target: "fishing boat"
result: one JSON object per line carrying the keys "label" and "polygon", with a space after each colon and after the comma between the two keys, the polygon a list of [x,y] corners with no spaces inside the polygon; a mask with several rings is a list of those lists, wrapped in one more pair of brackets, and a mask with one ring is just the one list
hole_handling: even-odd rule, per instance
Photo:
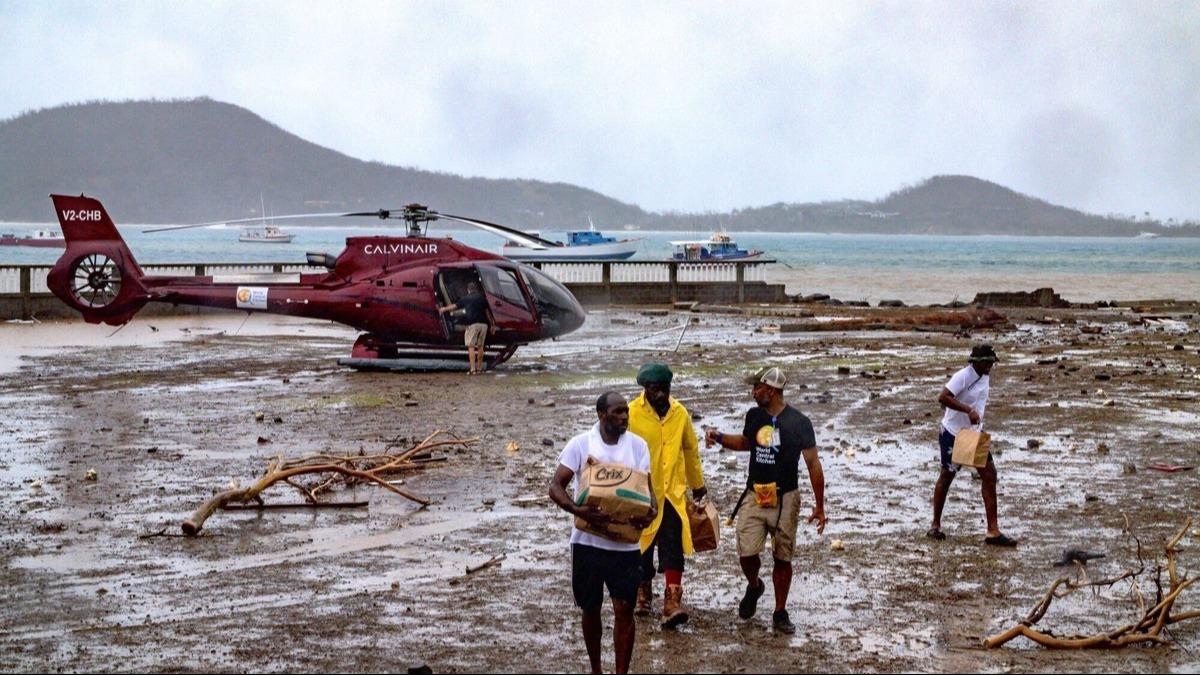
{"label": "fishing boat", "polygon": [[619,240],[596,231],[593,223],[590,230],[567,232],[567,243],[541,249],[529,248],[510,241],[499,248],[500,254],[510,259],[526,261],[599,260],[624,260],[634,255],[640,246],[641,238],[625,239]]}
{"label": "fishing boat", "polygon": [[695,241],[675,241],[671,242],[673,249],[672,260],[692,262],[711,262],[745,260],[753,259],[763,255],[763,250],[747,250],[739,248],[735,241],[726,232],[715,232],[709,240]]}
{"label": "fishing boat", "polygon": [[39,230],[30,235],[18,236],[14,233],[8,233],[0,234],[0,246],[57,247],[61,248],[66,246],[65,238],[59,232],[43,230]]}
{"label": "fishing boat", "polygon": [[271,225],[260,227],[244,228],[238,238],[239,242],[250,243],[290,243],[295,235],[290,233],[284,233],[277,226]]}

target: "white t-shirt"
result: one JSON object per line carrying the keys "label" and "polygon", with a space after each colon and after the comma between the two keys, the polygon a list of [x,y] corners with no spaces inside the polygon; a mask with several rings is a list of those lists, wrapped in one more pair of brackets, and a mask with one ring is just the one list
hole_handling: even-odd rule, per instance
{"label": "white t-shirt", "polygon": [[[567,443],[560,456],[560,464],[573,471],[576,475],[572,482],[572,493],[578,493],[578,475],[585,465],[589,454],[601,462],[618,464],[649,473],[650,459],[647,443],[636,434],[624,433],[615,445],[607,445],[601,436],[598,421],[589,431],[574,437]],[[639,551],[640,547],[638,543],[617,542],[589,533],[583,532],[573,526],[570,541],[571,545],[577,543],[614,551]]]}
{"label": "white t-shirt", "polygon": [[972,426],[968,414],[946,407],[941,426],[954,435],[964,428],[970,427],[975,430],[982,430],[984,414],[990,390],[989,375],[980,376],[971,364],[954,374],[945,386],[957,400],[967,406],[975,409],[979,416],[980,424]]}

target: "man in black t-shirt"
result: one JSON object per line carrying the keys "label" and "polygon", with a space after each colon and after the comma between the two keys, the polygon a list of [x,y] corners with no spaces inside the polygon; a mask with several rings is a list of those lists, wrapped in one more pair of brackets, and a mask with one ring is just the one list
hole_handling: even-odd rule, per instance
{"label": "man in black t-shirt", "polygon": [[738,503],[736,528],[739,562],[749,584],[737,611],[743,620],[754,616],[758,600],[765,591],[765,585],[758,576],[767,535],[771,534],[774,563],[772,577],[775,594],[774,629],[779,632],[790,634],[796,631],[788,616],[786,605],[792,577],[792,561],[799,517],[800,500],[798,488],[799,460],[804,457],[816,503],[806,522],[816,522],[818,535],[825,527],[823,470],[817,453],[814,429],[809,419],[784,401],[782,392],[787,380],[780,368],[768,367],[762,369],[745,381],[753,386],[753,396],[758,406],[747,412],[742,435],[723,434],[716,429],[707,429],[706,442],[709,447],[718,442],[723,448],[751,452],[747,485]]}
{"label": "man in black t-shirt", "polygon": [[488,305],[486,297],[481,291],[478,282],[472,281],[467,284],[467,294],[459,298],[455,303],[439,308],[439,315],[459,308],[464,311],[464,317],[457,323],[467,326],[464,337],[468,352],[470,369],[468,373],[472,375],[484,372],[483,358],[486,339],[490,326]]}

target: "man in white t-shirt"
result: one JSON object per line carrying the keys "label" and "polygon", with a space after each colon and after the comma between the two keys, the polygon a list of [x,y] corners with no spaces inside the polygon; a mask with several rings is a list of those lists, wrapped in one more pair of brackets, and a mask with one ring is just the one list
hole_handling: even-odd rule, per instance
{"label": "man in white t-shirt", "polygon": [[[605,586],[607,586],[614,613],[614,643],[616,673],[628,673],[635,638],[634,607],[642,576],[640,544],[619,542],[573,528],[570,540],[572,551],[572,585],[575,601],[582,611],[582,630],[593,673],[601,673],[600,643],[602,635],[601,611]],[[609,518],[593,506],[578,506],[565,489],[570,482],[577,491],[576,474],[580,472],[591,455],[601,462],[620,464],[649,474],[650,458],[646,442],[637,435],[628,433],[629,408],[625,398],[614,392],[605,392],[596,402],[598,421],[590,430],[571,439],[561,453],[559,465],[549,485],[549,497],[565,511],[597,525],[603,525]],[[657,507],[651,513],[633,524],[642,530],[656,519]],[[650,504],[658,504],[651,488]]]}
{"label": "man in white t-shirt", "polygon": [[[940,393],[938,401],[946,409],[941,422],[939,439],[941,471],[933,495],[933,520],[927,536],[938,541],[946,538],[941,529],[941,516],[950,485],[961,466],[951,462],[955,436],[966,427],[982,431],[983,419],[990,391],[990,373],[998,357],[991,345],[979,345],[974,347],[969,358],[969,365],[956,372]],[[985,544],[1008,547],[1016,546],[1018,542],[1001,533],[998,524],[996,484],[997,474],[993,459],[989,452],[986,465],[977,470],[982,480],[982,492],[987,524]]]}

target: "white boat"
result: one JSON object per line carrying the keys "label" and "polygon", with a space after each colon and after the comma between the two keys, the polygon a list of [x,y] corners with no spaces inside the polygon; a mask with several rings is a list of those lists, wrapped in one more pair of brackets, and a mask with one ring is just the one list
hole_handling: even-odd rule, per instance
{"label": "white boat", "polygon": [[239,242],[250,243],[290,243],[295,235],[282,232],[277,226],[271,225],[260,227],[244,228],[238,238]]}
{"label": "white boat", "polygon": [[1135,238],[1144,239],[1151,239],[1158,238],[1159,234],[1152,232],[1142,232]]}
{"label": "white boat", "polygon": [[568,232],[568,243],[538,249],[526,247],[511,241],[501,246],[499,250],[500,254],[511,259],[529,261],[592,260],[624,260],[634,255],[640,246],[641,238],[618,240],[596,231],[594,227],[589,230]]}

